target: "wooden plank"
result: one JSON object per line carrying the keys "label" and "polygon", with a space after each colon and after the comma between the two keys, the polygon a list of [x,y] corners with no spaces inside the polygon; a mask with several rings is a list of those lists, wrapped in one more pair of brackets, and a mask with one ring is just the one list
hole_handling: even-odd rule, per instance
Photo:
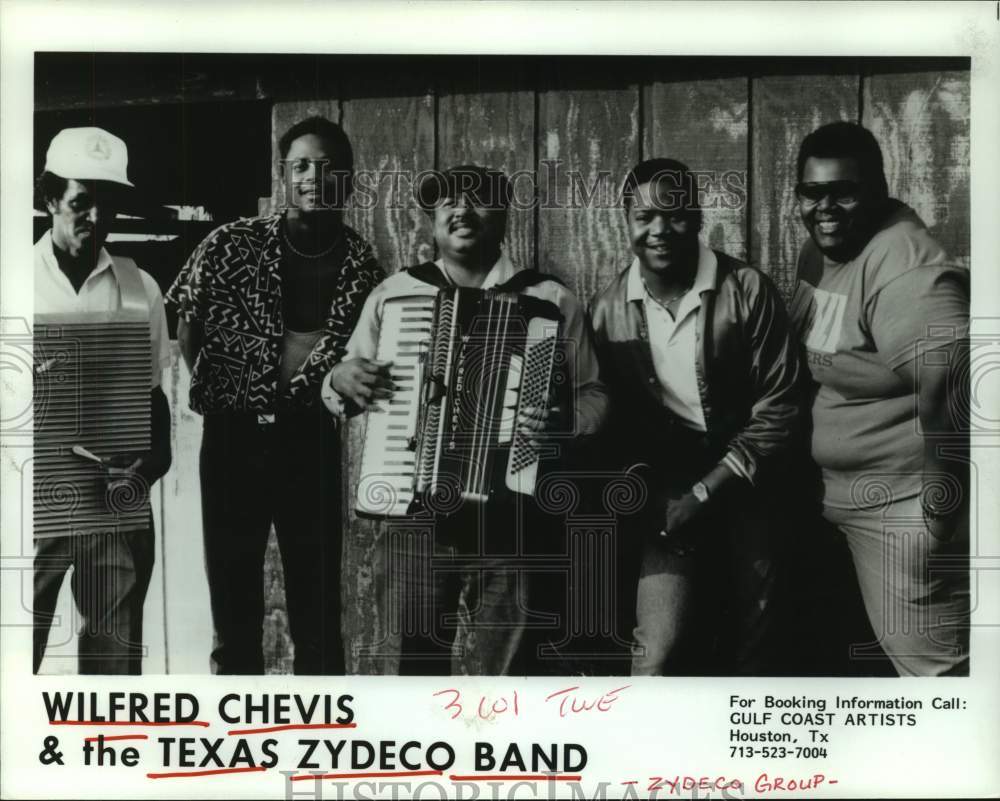
{"label": "wooden plank", "polygon": [[153,486],[151,494],[151,508],[154,524],[154,565],[143,609],[143,635],[144,655],[141,669],[144,674],[162,674],[167,672],[166,619],[166,594],[164,562],[165,553],[164,526],[164,494],[162,481]]}
{"label": "wooden plank", "polygon": [[[434,167],[434,99],[428,87],[419,84],[409,87],[412,93],[381,97],[378,86],[357,92],[366,96],[344,100],[343,123],[355,149],[356,170],[368,172],[370,191],[360,187],[348,217],[350,224],[371,242],[383,268],[388,274],[433,257],[431,226],[426,214],[412,201],[412,187],[417,174]],[[385,592],[385,575],[382,569],[384,532],[382,524],[357,518],[353,513],[364,428],[363,417],[354,418],[344,429],[344,544],[342,577],[343,627],[348,672],[369,674],[395,671],[394,660],[384,660],[360,652],[383,640],[385,629],[385,610],[378,600]],[[405,90],[402,81],[396,90]]]}
{"label": "wooden plank", "polygon": [[264,67],[260,56],[245,56],[229,54],[196,54],[50,52],[35,54],[35,110],[91,109],[112,106],[128,106],[176,103],[217,102],[221,100],[257,100],[258,74]]}
{"label": "wooden plank", "polygon": [[696,77],[684,75],[672,80],[657,81],[644,88],[643,158],[665,157],[680,160],[694,171],[705,174],[699,185],[704,187],[702,239],[710,246],[742,260],[747,259],[747,215],[749,81],[747,77]]}
{"label": "wooden plank", "polygon": [[170,673],[209,674],[213,634],[208,583],[204,569],[199,462],[203,418],[189,409],[190,375],[181,357],[177,343],[171,342],[172,364],[164,373],[163,387],[171,411],[172,453],[172,469],[159,481],[163,500],[163,529],[157,532],[161,545],[158,552],[165,578],[164,593],[167,611],[166,624],[166,670]]}
{"label": "wooden plank", "polygon": [[606,71],[592,64],[589,74],[558,61],[548,72],[549,80],[539,98],[539,249],[538,262],[540,270],[554,273],[563,279],[584,303],[631,261],[625,220],[619,201],[621,183],[627,171],[639,160],[639,88],[628,76],[609,67]]}
{"label": "wooden plank", "polygon": [[[77,633],[82,622],[73,600],[71,590],[70,574],[67,572],[61,587],[47,641],[45,654],[39,667],[39,675],[78,675],[78,648]],[[25,660],[30,658],[26,653]]]}
{"label": "wooden plank", "polygon": [[806,233],[800,222],[794,194],[797,152],[803,138],[820,125],[837,120],[857,120],[859,77],[855,74],[824,74],[770,75],[752,78],[751,86],[752,107],[751,202],[751,263],[769,274],[788,299],[794,286],[797,253]]}
{"label": "wooden plank", "polygon": [[349,99],[343,104],[343,125],[354,147],[356,171],[363,171],[371,182],[372,192],[360,185],[348,214],[348,222],[372,244],[384,269],[390,273],[433,257],[433,241],[430,224],[426,214],[412,201],[412,186],[418,174],[434,167],[434,101],[429,89],[418,95]]}
{"label": "wooden plank", "polygon": [[535,164],[534,94],[530,84],[531,76],[519,65],[482,63],[477,60],[475,70],[458,67],[448,70],[438,89],[438,168],[444,169],[461,164],[473,163],[503,170],[512,182],[516,198],[508,217],[506,247],[514,263],[522,267],[533,267],[535,256],[534,170]]}
{"label": "wooden plank", "polygon": [[874,74],[864,80],[863,121],[881,143],[890,194],[911,206],[952,258],[966,266],[970,265],[970,134],[969,129],[970,107],[969,73],[965,71],[924,71],[916,72]]}

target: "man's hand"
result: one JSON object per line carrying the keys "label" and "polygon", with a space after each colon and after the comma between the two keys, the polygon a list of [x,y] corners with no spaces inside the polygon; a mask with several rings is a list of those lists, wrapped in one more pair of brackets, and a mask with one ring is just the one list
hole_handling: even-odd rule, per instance
{"label": "man's hand", "polygon": [[557,405],[547,409],[539,407],[525,407],[519,410],[517,424],[518,430],[535,448],[539,447],[540,443],[549,427],[549,422],[557,419],[562,410]]}
{"label": "man's hand", "polygon": [[391,398],[395,386],[388,373],[393,362],[378,361],[362,358],[355,358],[338,363],[331,371],[330,382],[333,389],[343,397],[354,403],[363,411],[380,399]]}
{"label": "man's hand", "polygon": [[969,512],[968,503],[962,503],[958,509],[948,514],[939,517],[928,513],[925,508],[924,513],[924,522],[927,529],[936,540],[941,543],[948,543],[954,538],[957,531],[963,529],[967,530],[969,525]]}
{"label": "man's hand", "polygon": [[684,556],[694,550],[695,541],[689,536],[688,525],[701,514],[706,504],[696,498],[692,493],[688,492],[678,498],[669,498],[664,518],[664,527],[660,532],[660,536],[668,540],[669,546],[678,556]]}

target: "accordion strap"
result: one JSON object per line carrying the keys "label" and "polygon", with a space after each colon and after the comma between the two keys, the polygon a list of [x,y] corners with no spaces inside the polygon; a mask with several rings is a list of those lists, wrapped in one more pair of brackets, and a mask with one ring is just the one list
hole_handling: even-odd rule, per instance
{"label": "accordion strap", "polygon": [[[519,271],[506,282],[496,285],[493,289],[497,291],[518,293],[529,287],[534,286],[545,281],[552,281],[563,284],[561,280],[552,275],[543,273],[533,269],[524,269]],[[412,277],[442,289],[452,286],[435,262],[425,262],[409,268],[406,270]]]}
{"label": "accordion strap", "polygon": [[499,291],[516,292],[520,292],[529,287],[534,286],[545,281],[553,281],[563,286],[563,281],[553,275],[544,273],[529,268],[519,271],[507,281],[494,287]]}
{"label": "accordion strap", "polygon": [[436,264],[429,261],[406,269],[411,276],[423,282],[437,287],[442,289],[448,288],[450,285],[446,278]]}
{"label": "accordion strap", "polygon": [[120,298],[120,308],[124,311],[141,311],[148,315],[149,309],[144,286],[138,267],[131,259],[116,256],[112,258],[112,269],[119,288]]}

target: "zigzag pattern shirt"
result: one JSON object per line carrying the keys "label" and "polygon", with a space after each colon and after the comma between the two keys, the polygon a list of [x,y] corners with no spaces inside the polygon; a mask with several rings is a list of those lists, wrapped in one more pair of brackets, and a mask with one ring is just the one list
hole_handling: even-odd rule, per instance
{"label": "zigzag pattern shirt", "polygon": [[369,292],[385,277],[368,242],[345,224],[345,255],[322,335],[281,396],[278,390],[279,369],[284,331],[280,266],[283,250],[280,232],[281,214],[241,219],[217,228],[195,249],[164,298],[178,309],[178,315],[187,322],[197,321],[203,328],[202,346],[194,365],[190,394],[190,408],[199,413],[226,411],[253,411],[272,414],[279,407],[313,405],[323,378],[341,357]]}

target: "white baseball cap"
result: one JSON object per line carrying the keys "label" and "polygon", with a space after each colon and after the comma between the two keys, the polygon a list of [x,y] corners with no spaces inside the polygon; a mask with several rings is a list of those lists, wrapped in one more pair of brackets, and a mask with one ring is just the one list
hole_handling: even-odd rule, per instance
{"label": "white baseball cap", "polygon": [[122,139],[100,128],[94,127],[65,128],[53,138],[46,155],[45,170],[65,179],[109,181],[134,188],[127,176],[128,153],[126,145]]}

